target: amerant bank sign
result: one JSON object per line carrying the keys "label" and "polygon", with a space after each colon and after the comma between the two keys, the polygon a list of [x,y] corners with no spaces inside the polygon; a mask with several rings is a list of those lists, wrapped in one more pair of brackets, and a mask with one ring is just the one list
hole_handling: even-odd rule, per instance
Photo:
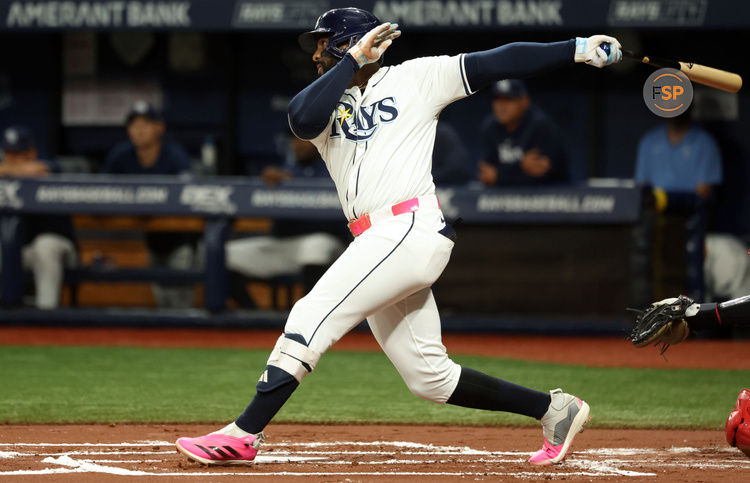
{"label": "amerant bank sign", "polygon": [[107,28],[188,27],[192,25],[190,15],[191,1],[64,1],[14,1],[9,6],[5,21],[5,28]]}

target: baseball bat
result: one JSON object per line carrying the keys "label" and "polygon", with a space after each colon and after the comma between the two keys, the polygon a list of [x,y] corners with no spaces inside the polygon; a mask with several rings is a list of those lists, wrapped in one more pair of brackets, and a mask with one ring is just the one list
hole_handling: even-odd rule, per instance
{"label": "baseball bat", "polygon": [[627,50],[622,50],[623,57],[661,68],[673,68],[682,71],[691,81],[729,92],[734,93],[738,92],[742,86],[742,77],[738,74],[690,62],[685,62],[639,55]]}

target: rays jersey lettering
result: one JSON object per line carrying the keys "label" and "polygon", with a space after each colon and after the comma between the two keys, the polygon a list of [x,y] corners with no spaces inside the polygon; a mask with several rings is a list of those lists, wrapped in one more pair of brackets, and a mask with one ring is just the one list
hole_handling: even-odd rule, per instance
{"label": "rays jersey lettering", "polygon": [[355,218],[415,197],[433,194],[436,190],[431,176],[432,154],[438,116],[448,104],[471,94],[466,77],[462,54],[457,56],[425,57],[410,60],[398,65],[381,67],[367,82],[367,87],[363,90],[356,86],[347,88],[332,107],[326,128],[311,141],[317,147],[336,186],[338,196],[347,220]]}
{"label": "rays jersey lettering", "polygon": [[341,101],[337,104],[336,117],[332,124],[330,138],[338,138],[343,134],[346,139],[356,142],[366,142],[377,132],[381,125],[393,122],[399,114],[394,97],[387,97],[366,106],[360,106],[358,113],[351,104]]}

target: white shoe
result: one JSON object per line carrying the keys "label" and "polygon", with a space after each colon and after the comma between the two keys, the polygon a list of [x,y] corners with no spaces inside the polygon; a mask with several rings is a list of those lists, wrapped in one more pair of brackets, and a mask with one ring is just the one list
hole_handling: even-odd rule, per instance
{"label": "white shoe", "polygon": [[541,419],[544,441],[542,449],[535,453],[529,460],[532,464],[541,465],[549,465],[557,463],[563,460],[576,434],[583,431],[584,424],[590,420],[590,409],[588,404],[575,396],[565,393],[564,394],[560,388],[550,391],[551,401],[549,408]]}

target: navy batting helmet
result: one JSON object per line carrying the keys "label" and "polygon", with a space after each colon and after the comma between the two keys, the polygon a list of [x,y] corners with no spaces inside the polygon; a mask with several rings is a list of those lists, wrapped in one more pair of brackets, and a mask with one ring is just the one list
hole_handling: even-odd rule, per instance
{"label": "navy batting helmet", "polygon": [[[346,52],[350,48],[369,31],[381,23],[378,18],[369,12],[358,8],[349,7],[333,9],[322,14],[318,19],[313,30],[302,34],[298,37],[298,41],[303,50],[309,53],[314,53],[317,49],[317,44],[320,37],[329,36],[326,51],[338,59],[343,58]],[[348,44],[343,50],[338,48],[343,43]]]}

